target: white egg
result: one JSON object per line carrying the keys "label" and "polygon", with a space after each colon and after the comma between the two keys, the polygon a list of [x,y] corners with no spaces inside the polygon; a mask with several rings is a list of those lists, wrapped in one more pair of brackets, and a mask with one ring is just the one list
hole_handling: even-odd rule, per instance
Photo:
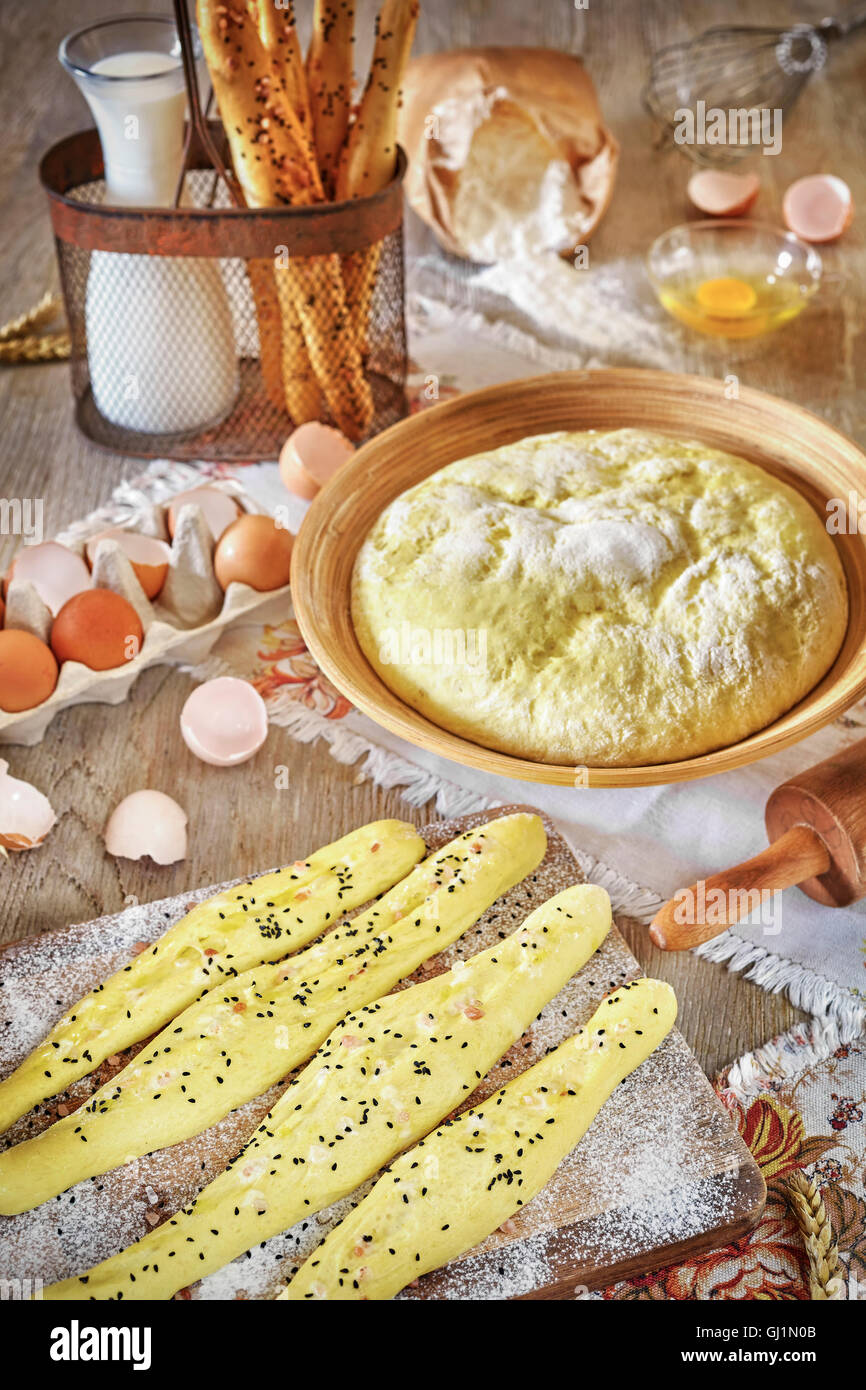
{"label": "white egg", "polygon": [[180,718],[182,735],[191,752],[203,761],[218,766],[234,766],[251,759],[266,740],[268,729],[266,706],[261,696],[249,682],[231,677],[219,677],[200,684],[190,695],[184,705]]}
{"label": "white egg", "polygon": [[104,834],[106,849],[114,856],[136,860],[149,856],[156,864],[165,865],[185,859],[187,851],[187,815],[173,799],[164,793],[150,789],[143,789],[129,795],[120,802],[110,816]]}
{"label": "white egg", "polygon": [[33,848],[41,843],[56,823],[57,818],[48,799],[31,784],[13,777],[9,774],[7,762],[0,760],[0,846],[8,850],[21,851]]}

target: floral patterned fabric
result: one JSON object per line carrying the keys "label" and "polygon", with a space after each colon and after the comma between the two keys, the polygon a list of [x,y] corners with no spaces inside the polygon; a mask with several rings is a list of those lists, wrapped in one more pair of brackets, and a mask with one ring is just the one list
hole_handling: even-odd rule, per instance
{"label": "floral patterned fabric", "polygon": [[[866,1037],[838,1049],[824,1061],[811,1062],[795,1075],[779,1079],[763,1078],[752,1095],[729,1086],[724,1072],[715,1087],[764,1175],[768,1194],[764,1217],[747,1237],[688,1263],[618,1283],[604,1292],[605,1299],[674,1299],[809,1300],[808,1268],[803,1239],[784,1194],[784,1179],[796,1169],[802,1169],[819,1187],[847,1275],[847,1297],[866,1299],[866,1163]],[[780,1051],[789,1051],[793,1034],[778,1040]]]}

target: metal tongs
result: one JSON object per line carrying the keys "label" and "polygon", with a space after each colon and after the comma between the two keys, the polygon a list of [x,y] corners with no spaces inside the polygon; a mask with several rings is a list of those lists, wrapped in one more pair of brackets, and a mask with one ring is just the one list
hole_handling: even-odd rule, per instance
{"label": "metal tongs", "polygon": [[[218,178],[222,179],[233,205],[239,208],[247,207],[244,197],[233,170],[226,163],[213,137],[207,115],[207,110],[203,111],[200,100],[194,43],[186,0],[172,0],[180,44],[185,83],[187,92],[189,116],[186,127],[181,168],[172,204],[178,208],[181,199],[189,158],[195,139],[209,160]],[[216,188],[216,179],[209,199],[212,203]],[[208,99],[208,110],[213,96],[212,90]]]}

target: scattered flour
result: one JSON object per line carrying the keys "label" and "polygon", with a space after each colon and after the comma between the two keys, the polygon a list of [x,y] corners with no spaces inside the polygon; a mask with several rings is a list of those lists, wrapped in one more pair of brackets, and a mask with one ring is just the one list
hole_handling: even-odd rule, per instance
{"label": "scattered flour", "polygon": [[[497,1232],[468,1256],[427,1277],[400,1297],[488,1301],[529,1295],[556,1283],[565,1265],[580,1284],[629,1250],[656,1266],[681,1240],[714,1232],[742,1214],[733,1174],[749,1156],[679,1035],[675,1034],[617,1089],[585,1137],[544,1190],[515,1217],[510,1233]],[[234,1156],[288,1083],[288,1078],[195,1138],[143,1157],[100,1178],[84,1182],[32,1212],[0,1220],[0,1276],[54,1281],[81,1271],[136,1240],[186,1202]],[[153,940],[192,905],[216,891],[210,887],[11,946],[0,959],[0,1074],[5,1075],[76,998],[127,960],[138,942]],[[573,1033],[611,988],[642,973],[616,930],[589,963],[544,1010],[461,1109],[480,1101]],[[372,1187],[373,1179],[348,1198],[258,1246],[180,1296],[210,1300],[271,1298],[331,1229]],[[511,932],[542,901],[583,877],[563,839],[548,825],[548,854],[539,869],[498,901],[464,937],[418,971],[401,988],[449,968]],[[94,1075],[21,1120],[0,1142],[3,1148],[41,1130],[56,1117],[58,1104],[76,1105],[124,1065],[131,1052],[108,1060]],[[483,813],[426,827],[422,832],[431,850],[490,816]]]}

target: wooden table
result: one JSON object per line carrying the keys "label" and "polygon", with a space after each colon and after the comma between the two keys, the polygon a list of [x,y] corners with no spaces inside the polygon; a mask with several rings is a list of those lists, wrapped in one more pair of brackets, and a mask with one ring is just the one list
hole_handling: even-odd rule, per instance
{"label": "wooden table", "polygon": [[[173,670],[145,672],[123,707],[81,707],[60,716],[39,748],[7,750],[13,770],[48,792],[61,821],[42,849],[10,859],[0,871],[0,941],[118,910],[133,897],[146,900],[271,866],[377,816],[429,819],[433,809],[410,810],[397,794],[360,782],[354,769],[336,765],[324,748],[297,745],[275,727],[264,750],[242,769],[227,774],[192,760],[182,744],[177,718],[191,682]],[[652,132],[638,99],[649,49],[715,23],[755,22],[750,4],[619,0],[582,9],[566,0],[526,6],[523,0],[423,0],[419,50],[471,43],[544,43],[582,53],[597,85],[608,122],[623,146],[616,197],[592,245],[593,261],[643,252],[652,237],[687,214],[684,191],[688,167],[679,152],[654,150]],[[106,14],[167,9],[166,0],[79,0],[65,7],[48,0],[5,0],[0,13],[0,47],[5,55],[0,86],[0,125],[5,134],[0,193],[6,215],[2,239],[0,319],[22,313],[55,281],[54,252],[36,166],[42,151],[57,138],[88,123],[83,102],[56,62],[56,48],[65,31]],[[4,422],[0,496],[44,498],[46,535],[105,500],[116,483],[140,471],[141,461],[102,454],[76,434],[65,366],[0,368],[0,408]],[[854,436],[866,437],[866,357],[862,345],[866,253],[857,223],[838,247],[827,250],[828,284],[808,320],[773,339],[773,347],[740,367],[743,382],[794,398]],[[866,208],[866,110],[862,101],[866,40],[857,38],[833,51],[826,72],[814,81],[785,127],[781,156],[762,160],[761,217],[778,220],[782,189],[797,175],[824,169],[847,177],[859,209]],[[800,1015],[787,1003],[706,962],[650,951],[643,930],[634,928],[629,940],[645,967],[673,983],[681,1003],[681,1028],[709,1072],[790,1025]],[[99,837],[109,811],[125,794],[144,785],[171,791],[190,810],[192,830],[188,861],[169,869],[110,859]],[[695,338],[682,369],[724,374],[718,351]],[[794,10],[786,4],[763,0],[761,23],[788,22]],[[822,5],[801,0],[795,18],[821,18]],[[0,563],[5,568],[17,541],[0,536]],[[274,788],[275,767],[289,769],[289,789]]]}

